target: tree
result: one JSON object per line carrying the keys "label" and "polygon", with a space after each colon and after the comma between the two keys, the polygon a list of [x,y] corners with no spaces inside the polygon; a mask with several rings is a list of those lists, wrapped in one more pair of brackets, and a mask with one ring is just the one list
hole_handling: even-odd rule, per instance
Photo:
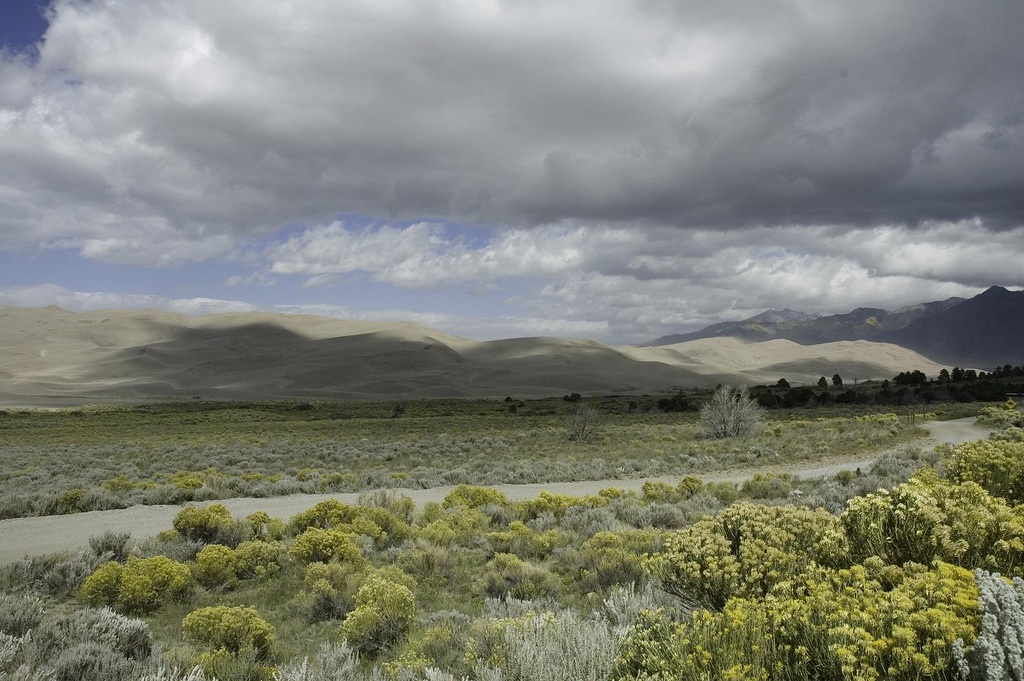
{"label": "tree", "polygon": [[786,378],[780,378],[777,383],[777,387],[785,389],[789,389],[790,385]]}
{"label": "tree", "polygon": [[754,400],[750,398],[745,388],[737,388],[730,386],[720,386],[701,410],[700,417],[704,432],[710,437],[719,438],[752,435],[760,429],[763,411]]}
{"label": "tree", "polygon": [[843,381],[840,375],[837,373],[832,376],[832,385],[836,387],[842,387]]}
{"label": "tree", "polygon": [[818,387],[823,389],[827,388],[828,384],[828,383],[827,379],[823,376],[821,376],[818,381],[817,383]]}

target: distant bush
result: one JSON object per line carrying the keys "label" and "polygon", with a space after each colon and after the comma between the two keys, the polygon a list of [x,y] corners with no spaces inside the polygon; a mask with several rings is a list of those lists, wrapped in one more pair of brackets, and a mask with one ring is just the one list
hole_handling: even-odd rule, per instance
{"label": "distant bush", "polygon": [[446,495],[443,501],[443,507],[448,508],[459,505],[469,508],[478,508],[489,504],[508,505],[510,500],[501,492],[492,488],[461,484]]}
{"label": "distant bush", "polygon": [[729,386],[722,386],[713,394],[711,398],[700,410],[700,419],[704,432],[708,437],[721,438],[754,435],[760,430],[763,416],[763,411],[756,401],[749,397],[745,388],[736,388]]}

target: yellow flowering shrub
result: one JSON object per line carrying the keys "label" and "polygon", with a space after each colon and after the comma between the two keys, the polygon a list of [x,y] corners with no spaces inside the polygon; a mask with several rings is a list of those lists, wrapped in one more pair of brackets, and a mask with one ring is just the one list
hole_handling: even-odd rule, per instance
{"label": "yellow flowering shrub", "polygon": [[932,570],[918,566],[903,570],[875,561],[843,570],[817,569],[783,589],[784,594],[771,593],[762,598],[731,598],[720,613],[701,609],[687,623],[672,623],[662,611],[645,613],[623,643],[616,666],[615,679],[794,679],[848,679],[857,681],[908,680],[952,677],[953,643],[959,638],[972,642],[979,626],[978,591],[970,571],[938,562]]}
{"label": "yellow flowering shrub", "polygon": [[731,596],[754,596],[766,594],[777,584],[800,575],[813,565],[840,566],[849,564],[849,548],[839,520],[824,510],[789,506],[765,506],[742,503],[728,507],[714,517],[699,521],[692,526],[665,536],[663,551],[649,557],[645,565],[667,591],[685,600],[720,609]]}
{"label": "yellow flowering shrub", "polygon": [[976,483],[994,496],[1004,498],[1012,505],[1020,504],[1024,499],[1024,442],[1004,440],[980,440],[961,444],[947,450],[943,462],[946,476],[955,483],[972,482]]}
{"label": "yellow flowering shrub", "polygon": [[156,556],[144,559],[132,556],[122,565],[112,561],[102,565],[84,580],[78,596],[91,605],[105,605],[115,607],[126,612],[137,613],[151,612],[168,603],[182,600],[192,585],[192,575],[188,566],[163,556]]}
{"label": "yellow flowering shrub", "polygon": [[363,562],[363,557],[355,536],[351,533],[338,530],[328,530],[313,526],[307,529],[294,540],[289,551],[290,555],[305,563],[336,561],[358,563]]}
{"label": "yellow flowering shrub", "polygon": [[1001,499],[992,496],[974,482],[956,483],[940,479],[932,469],[922,469],[909,481],[892,489],[852,499],[841,518],[856,560],[877,556],[886,562],[897,565],[910,561],[926,565],[937,559],[968,568],[979,567],[1009,575],[1019,575],[1024,561],[1024,508],[1012,509]]}
{"label": "yellow flowering shrub", "polygon": [[246,606],[217,606],[200,608],[187,614],[182,622],[182,630],[186,639],[214,650],[222,649],[234,655],[246,648],[254,649],[259,660],[270,659],[272,647],[276,639],[274,627],[263,619],[254,608]]}
{"label": "yellow flowering shrub", "polygon": [[461,505],[467,508],[477,508],[491,504],[505,506],[509,505],[509,500],[503,493],[492,488],[460,484],[443,499],[443,507],[448,508]]}

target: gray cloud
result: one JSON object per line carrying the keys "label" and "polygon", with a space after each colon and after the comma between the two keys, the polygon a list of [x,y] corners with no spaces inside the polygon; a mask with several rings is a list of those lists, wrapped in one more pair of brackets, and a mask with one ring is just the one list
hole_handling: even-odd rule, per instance
{"label": "gray cloud", "polygon": [[[37,63],[4,57],[0,72],[0,247],[63,246],[109,261],[170,264],[223,254],[240,241],[269,233],[283,224],[346,212],[524,226],[566,221],[701,228],[756,226],[864,226],[978,219],[991,231],[1024,224],[1024,45],[1019,38],[1024,6],[1016,0],[953,0],[777,2],[459,2],[428,6],[408,0],[307,4],[232,0],[132,3],[59,1]],[[214,248],[191,248],[212,238],[221,239]]]}

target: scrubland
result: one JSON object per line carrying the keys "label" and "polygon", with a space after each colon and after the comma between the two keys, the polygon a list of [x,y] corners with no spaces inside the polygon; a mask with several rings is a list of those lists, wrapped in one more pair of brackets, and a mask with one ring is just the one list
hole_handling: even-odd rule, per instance
{"label": "scrubland", "polygon": [[[549,401],[520,406],[481,401],[461,403],[409,403],[399,419],[388,404],[222,406],[199,409],[157,407],[84,410],[80,415],[4,414],[4,453],[23,457],[3,488],[29,504],[81,488],[80,500],[109,494],[114,505],[177,489],[185,500],[323,485],[330,475],[346,475],[346,489],[403,484],[462,483],[441,502],[417,507],[394,491],[367,491],[356,505],[327,500],[291,518],[233,517],[222,505],[187,506],[161,536],[136,546],[124,535],[94,536],[90,551],[26,559],[0,568],[0,669],[11,678],[82,679],[538,679],[996,679],[1024,671],[1018,636],[1024,623],[1024,581],[1024,561],[1024,438],[1019,413],[988,407],[985,416],[997,429],[992,439],[927,452],[913,446],[914,426],[902,415],[846,411],[773,412],[757,436],[716,440],[702,438],[694,415],[632,413],[614,400],[594,404],[600,424],[588,442],[569,442],[565,420],[578,405]],[[780,473],[756,475],[742,484],[706,484],[693,474],[704,470],[863,453],[891,449],[871,469],[811,482]],[[517,502],[481,485],[496,482],[602,476],[674,475],[674,483],[650,482],[637,494],[610,489],[583,498],[549,494]]]}
{"label": "scrubland", "polygon": [[726,440],[704,439],[695,413],[661,413],[646,411],[643,399],[595,399],[585,406],[593,413],[594,433],[586,442],[568,442],[567,425],[581,405],[560,399],[519,401],[481,400],[430,400],[411,402],[300,402],[234,403],[204,402],[154,405],[89,407],[59,411],[6,410],[0,413],[0,451],[4,464],[0,479],[0,518],[61,514],[124,507],[136,504],[172,504],[243,496],[261,497],[300,493],[353,492],[381,488],[423,488],[460,484],[480,485],[639,478],[770,464],[794,464],[888,448],[910,440],[916,434],[897,418],[873,420],[867,408],[773,411],[761,437]]}

